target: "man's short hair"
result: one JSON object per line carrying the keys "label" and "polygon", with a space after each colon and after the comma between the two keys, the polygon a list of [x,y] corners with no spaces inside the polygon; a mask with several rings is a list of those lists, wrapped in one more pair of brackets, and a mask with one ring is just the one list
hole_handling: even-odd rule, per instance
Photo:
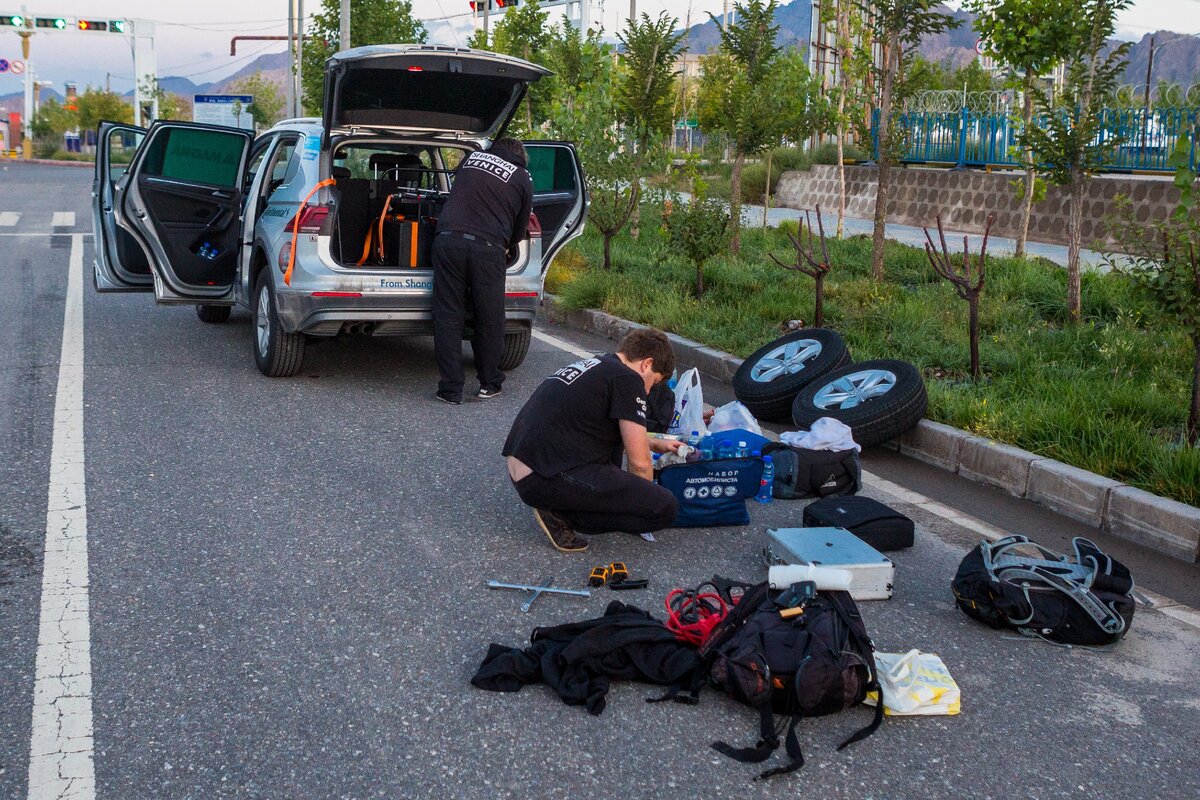
{"label": "man's short hair", "polygon": [[490,151],[511,162],[523,167],[527,165],[527,154],[523,143],[519,140],[509,137],[505,137],[496,140],[491,146]]}
{"label": "man's short hair", "polygon": [[671,376],[675,368],[675,357],[669,340],[665,333],[660,330],[652,328],[643,328],[634,330],[625,336],[618,345],[617,352],[623,354],[631,361],[639,361],[646,358],[652,358],[654,372],[665,377]]}

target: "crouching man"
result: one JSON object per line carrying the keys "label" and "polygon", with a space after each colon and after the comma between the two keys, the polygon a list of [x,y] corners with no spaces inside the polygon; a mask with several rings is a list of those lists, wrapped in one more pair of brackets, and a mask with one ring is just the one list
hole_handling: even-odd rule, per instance
{"label": "crouching man", "polygon": [[[522,501],[533,508],[535,518],[556,549],[567,553],[587,550],[588,540],[579,533],[650,532],[672,525],[678,510],[675,497],[653,481],[651,450],[665,453],[679,448],[681,442],[646,437],[647,393],[674,371],[674,354],[665,333],[650,328],[632,331],[619,344],[616,352],[578,361],[556,371],[538,387],[516,417],[503,448],[509,474]],[[626,458],[628,472],[620,468],[622,452]]]}

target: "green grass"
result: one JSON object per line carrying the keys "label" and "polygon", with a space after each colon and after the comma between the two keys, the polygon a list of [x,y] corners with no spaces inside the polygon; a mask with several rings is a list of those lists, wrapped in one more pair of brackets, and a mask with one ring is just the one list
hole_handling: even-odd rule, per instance
{"label": "green grass", "polygon": [[[930,418],[1041,454],[1192,505],[1200,505],[1200,450],[1180,446],[1190,390],[1192,354],[1187,336],[1163,326],[1122,276],[1087,273],[1083,281],[1083,323],[1068,325],[1064,271],[1046,261],[990,257],[981,309],[981,357],[985,377],[977,384],[970,381],[966,305],[934,273],[920,250],[889,241],[886,251],[887,280],[881,285],[870,279],[870,239],[861,236],[828,243],[834,267],[826,281],[826,325],[842,333],[855,359],[900,358],[916,364],[927,377]],[[806,276],[774,266],[767,253],[793,259],[791,247],[779,230],[743,229],[741,257],[716,256],[705,265],[707,292],[702,301],[693,297],[694,267],[670,251],[653,222],[659,210],[647,206],[638,242],[623,234],[613,241],[614,270],[600,270],[600,238],[590,229],[555,261],[548,284],[569,306],[601,308],[616,315],[653,325],[744,357],[779,334],[782,321],[813,318],[813,282]]]}

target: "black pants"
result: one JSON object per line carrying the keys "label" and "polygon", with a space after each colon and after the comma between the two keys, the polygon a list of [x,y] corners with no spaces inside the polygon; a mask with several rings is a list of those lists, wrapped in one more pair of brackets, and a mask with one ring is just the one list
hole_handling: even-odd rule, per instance
{"label": "black pants", "polygon": [[471,241],[452,235],[436,235],[432,247],[432,261],[434,269],[432,300],[435,357],[440,377],[438,392],[460,398],[464,383],[462,357],[462,342],[468,302],[473,312],[473,329],[472,348],[480,387],[499,389],[505,377],[499,366],[504,348],[505,308],[505,256],[503,247],[489,245],[480,240]]}
{"label": "black pants", "polygon": [[612,464],[579,466],[549,479],[533,473],[514,483],[521,500],[532,507],[553,510],[569,522],[576,531],[589,534],[611,532],[646,533],[672,526],[678,512],[677,500],[671,492],[657,484],[625,471]]}

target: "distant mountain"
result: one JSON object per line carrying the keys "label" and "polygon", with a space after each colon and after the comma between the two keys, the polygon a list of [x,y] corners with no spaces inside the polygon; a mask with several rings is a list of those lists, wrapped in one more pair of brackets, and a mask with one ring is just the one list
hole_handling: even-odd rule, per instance
{"label": "distant mountain", "polygon": [[[782,46],[793,45],[799,47],[807,47],[811,34],[812,6],[811,0],[795,0],[793,2],[780,6],[776,13],[776,21],[781,28],[775,42]],[[706,54],[720,45],[719,25],[710,18],[705,21],[694,25],[687,30],[688,53]]]}
{"label": "distant mountain", "polygon": [[1129,63],[1125,75],[1126,83],[1144,84],[1150,51],[1150,40],[1154,38],[1154,59],[1151,80],[1154,84],[1164,80],[1187,85],[1200,81],[1200,37],[1166,31],[1159,31],[1146,35],[1132,46],[1128,57]]}

